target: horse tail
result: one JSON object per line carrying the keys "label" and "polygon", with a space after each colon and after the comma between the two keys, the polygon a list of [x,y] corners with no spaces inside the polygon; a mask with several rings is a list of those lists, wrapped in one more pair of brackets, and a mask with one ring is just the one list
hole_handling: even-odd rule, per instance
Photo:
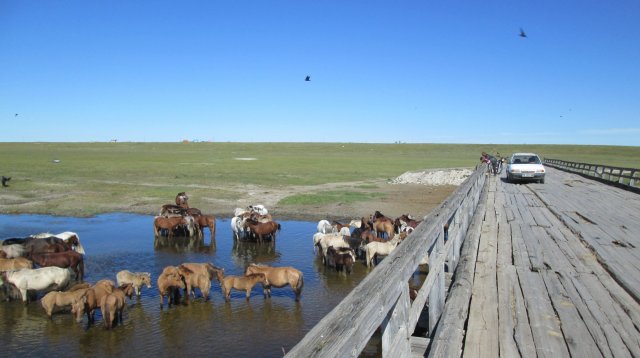
{"label": "horse tail", "polygon": [[101,303],[103,303],[102,307],[101,307],[103,318],[105,322],[107,329],[110,329],[112,326],[113,320],[112,322],[111,315],[111,311],[106,299],[102,299]]}
{"label": "horse tail", "polygon": [[304,282],[303,273],[300,271],[298,271],[298,278],[295,289],[294,290],[296,296],[296,300],[297,302],[300,298],[300,295],[302,291],[303,285],[304,287]]}
{"label": "horse tail", "polygon": [[277,231],[279,232],[281,230],[281,226],[279,222],[277,225]]}

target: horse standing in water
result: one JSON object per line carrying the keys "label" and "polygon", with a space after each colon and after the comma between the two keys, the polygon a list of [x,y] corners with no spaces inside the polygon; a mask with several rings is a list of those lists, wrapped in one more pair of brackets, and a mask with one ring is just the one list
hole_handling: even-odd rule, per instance
{"label": "horse standing in water", "polygon": [[222,291],[226,301],[230,301],[231,289],[240,290],[244,290],[246,293],[246,299],[249,300],[251,291],[255,284],[261,282],[264,287],[268,286],[269,282],[266,277],[265,273],[254,273],[243,276],[228,276],[224,277],[222,285],[221,284]]}
{"label": "horse standing in water", "polygon": [[262,243],[265,237],[270,237],[272,240],[272,242],[275,242],[276,236],[276,232],[280,230],[281,228],[280,224],[274,221],[263,223],[258,222],[250,219],[247,219],[244,224],[245,228],[248,227],[253,235],[258,236],[258,242]]}
{"label": "horse standing in water", "polygon": [[303,273],[299,270],[292,267],[273,267],[264,265],[250,264],[245,271],[245,275],[248,275],[258,273],[264,273],[268,282],[264,287],[264,297],[271,297],[271,287],[281,288],[290,285],[294,293],[296,301],[299,301],[302,290],[304,284]]}
{"label": "horse standing in water", "polygon": [[74,251],[63,251],[65,252],[47,253],[29,253],[28,256],[34,263],[41,267],[48,267],[53,266],[63,268],[72,268],[76,276],[76,280],[82,282],[84,275],[84,264],[82,255]]}

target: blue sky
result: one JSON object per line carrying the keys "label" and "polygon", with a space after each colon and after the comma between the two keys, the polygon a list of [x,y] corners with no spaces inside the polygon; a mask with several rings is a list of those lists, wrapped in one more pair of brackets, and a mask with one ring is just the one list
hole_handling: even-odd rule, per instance
{"label": "blue sky", "polygon": [[[50,1],[0,0],[0,141],[171,141],[298,142],[573,144],[640,145],[640,1],[550,1],[346,1],[256,1]],[[528,37],[519,37],[520,27]]]}

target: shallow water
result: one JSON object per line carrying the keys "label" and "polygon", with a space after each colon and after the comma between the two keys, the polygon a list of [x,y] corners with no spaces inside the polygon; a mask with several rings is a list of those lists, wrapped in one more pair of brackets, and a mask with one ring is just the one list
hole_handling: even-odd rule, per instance
{"label": "shallow water", "polygon": [[[116,273],[122,269],[151,272],[153,288],[143,288],[141,299],[128,301],[123,324],[109,331],[105,329],[98,310],[95,325],[87,327],[87,322],[76,323],[68,312],[61,312],[48,319],[39,303],[0,302],[0,346],[7,355],[43,356],[55,352],[62,352],[66,355],[98,357],[120,355],[173,356],[202,355],[225,356],[280,357],[293,346],[361,281],[368,271],[362,262],[357,262],[351,275],[325,269],[313,252],[312,237],[316,230],[316,222],[281,221],[282,228],[274,246],[243,242],[234,245],[229,219],[217,220],[217,230],[214,242],[210,242],[208,228],[203,242],[188,239],[154,240],[151,217],[131,214],[109,214],[90,218],[76,218],[33,215],[0,215],[0,238],[22,237],[37,233],[72,231],[78,233],[85,250],[85,281],[92,283],[104,278],[115,280]],[[301,302],[296,303],[291,288],[272,289],[272,299],[263,299],[261,285],[255,285],[248,302],[243,292],[232,291],[231,302],[225,302],[217,281],[213,280],[210,301],[206,303],[200,296],[189,304],[160,308],[160,300],[155,281],[165,266],[179,264],[185,262],[210,262],[225,269],[225,275],[242,275],[245,267],[252,262],[281,266],[293,266],[304,273],[304,285]]]}

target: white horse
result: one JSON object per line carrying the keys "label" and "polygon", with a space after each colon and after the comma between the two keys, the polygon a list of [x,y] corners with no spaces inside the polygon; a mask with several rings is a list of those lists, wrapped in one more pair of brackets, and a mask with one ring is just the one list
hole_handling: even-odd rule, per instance
{"label": "white horse", "polygon": [[317,232],[319,233],[326,234],[330,233],[335,232],[334,228],[331,223],[327,220],[322,220],[318,221],[317,228]]}
{"label": "white horse", "polygon": [[25,254],[25,250],[24,245],[20,244],[13,244],[9,245],[0,245],[0,251],[2,251],[6,254],[6,258],[14,258],[23,257]]}
{"label": "white horse", "polygon": [[48,232],[31,235],[31,237],[36,238],[56,237],[65,241],[65,242],[69,242],[70,238],[73,241],[77,242],[77,244],[73,245],[73,250],[79,253],[84,255],[85,251],[80,241],[78,233],[67,231],[60,233],[56,234],[48,233]]}
{"label": "white horse", "polygon": [[376,255],[389,255],[397,246],[401,241],[400,236],[398,235],[390,240],[386,242],[380,242],[374,241],[367,244],[365,248],[366,256],[366,261],[367,267],[370,267]]}
{"label": "white horse", "polygon": [[242,216],[236,216],[232,218],[230,222],[231,228],[234,234],[234,240],[237,240],[241,238],[244,238],[245,234],[244,224],[245,220],[246,219]]}
{"label": "white horse", "polygon": [[141,288],[144,284],[148,289],[151,288],[151,276],[149,272],[132,272],[127,270],[123,270],[118,272],[116,276],[117,280],[117,285],[121,286],[124,284],[131,283],[135,291],[136,296],[139,297],[141,296]]}
{"label": "white horse", "polygon": [[325,258],[329,247],[332,246],[336,249],[341,248],[351,248],[347,240],[345,240],[345,237],[339,233],[331,233],[327,234],[317,233],[313,235],[314,249],[318,246],[320,247],[322,254],[323,263],[325,262]]}
{"label": "white horse", "polygon": [[259,204],[257,205],[249,205],[248,207],[249,211],[257,213],[260,215],[266,215],[268,214],[268,210],[264,207],[264,205]]}
{"label": "white horse", "polygon": [[57,267],[45,267],[36,269],[23,269],[15,271],[0,272],[0,286],[10,284],[14,285],[20,292],[23,302],[28,303],[28,291],[32,290],[37,291],[41,291],[60,290],[66,287],[70,281],[71,275],[70,270]]}

